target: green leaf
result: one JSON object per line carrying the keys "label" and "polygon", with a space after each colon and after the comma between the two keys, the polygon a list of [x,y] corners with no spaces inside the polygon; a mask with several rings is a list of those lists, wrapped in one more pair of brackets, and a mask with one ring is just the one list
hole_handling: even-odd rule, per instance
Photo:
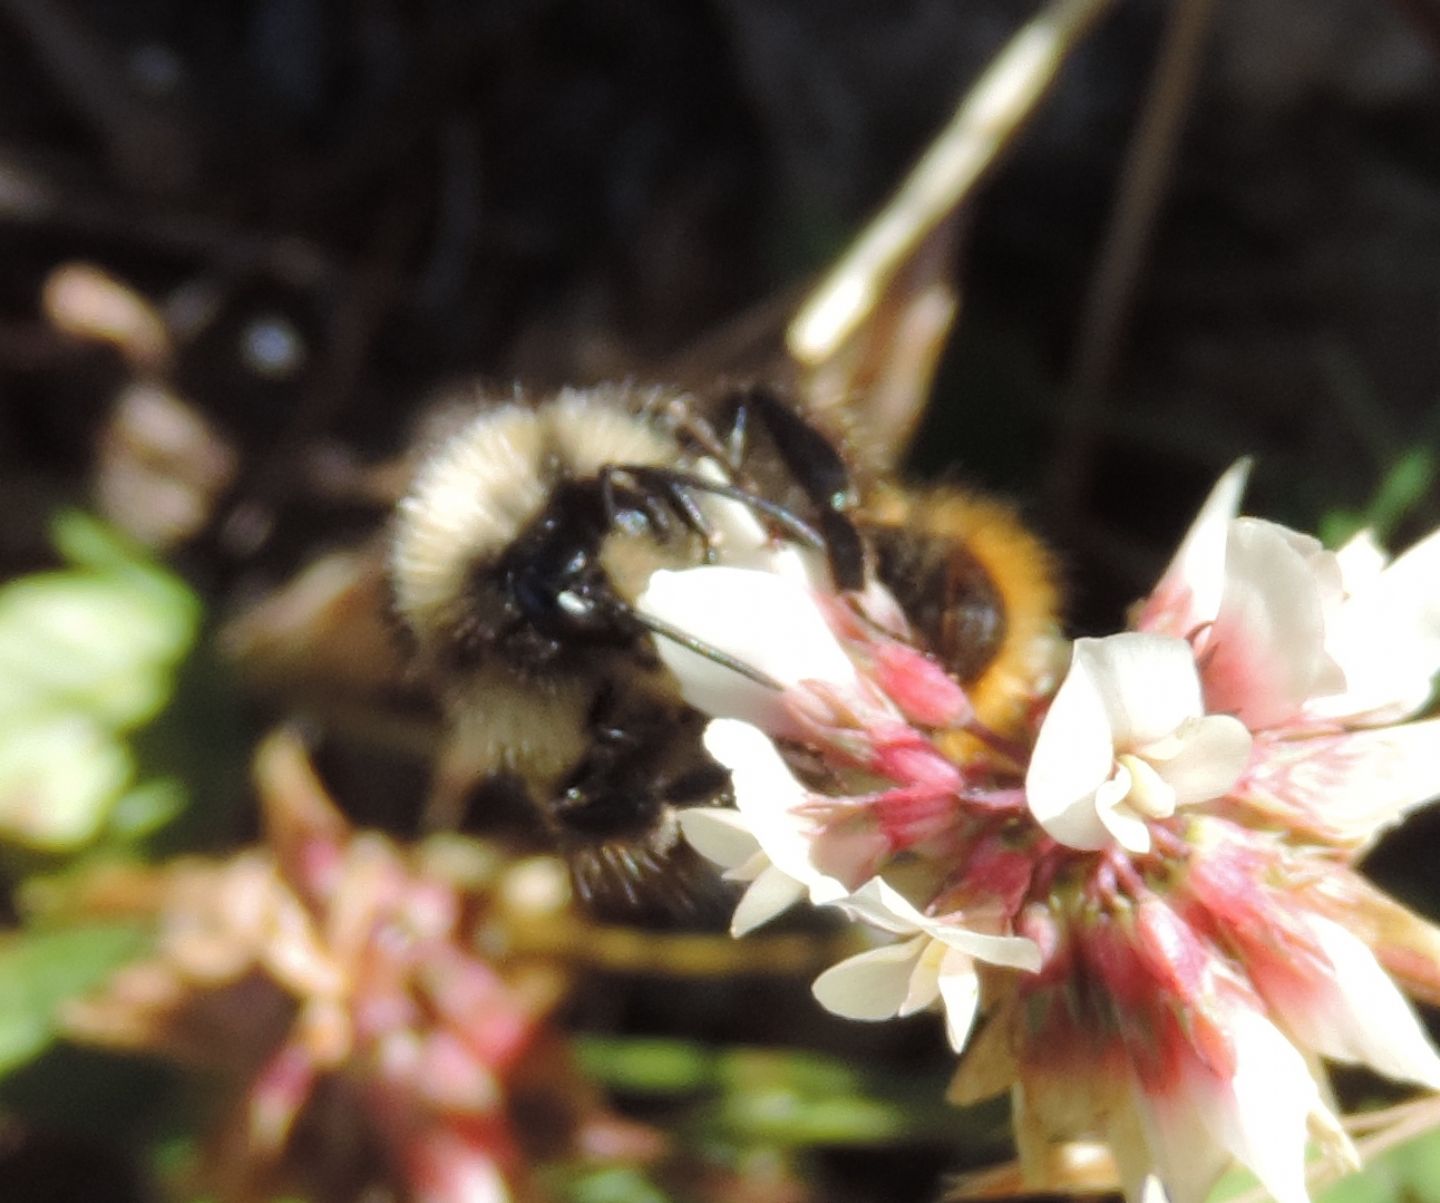
{"label": "green leaf", "polygon": [[586,1074],[616,1091],[646,1095],[665,1095],[691,1092],[713,1086],[716,1080],[718,1059],[714,1050],[697,1043],[678,1040],[609,1038],[589,1036],[578,1043],[579,1060]]}
{"label": "green leaf", "polygon": [[942,1103],[948,1075],[888,1074],[864,1071],[840,1059],[806,1051],[712,1047],[678,1040],[589,1037],[579,1042],[580,1063],[591,1077],[610,1089],[630,1094],[658,1096],[703,1095],[704,1128],[723,1132],[732,1143],[790,1147],[905,1144],[923,1142],[953,1143],[976,1138],[976,1124],[986,1124],[984,1109],[955,1110]]}
{"label": "green leaf", "polygon": [[76,711],[41,714],[6,726],[0,739],[0,831],[17,844],[43,851],[62,851],[87,843],[98,834],[118,797],[132,779],[133,763],[127,747],[87,714]]}
{"label": "green leaf", "polygon": [[1380,543],[1385,544],[1394,530],[1412,511],[1432,498],[1440,471],[1436,454],[1430,447],[1420,446],[1409,450],[1393,462],[1363,511],[1335,510],[1323,516],[1320,527],[1321,540],[1331,547],[1338,547],[1361,530],[1370,529]]}
{"label": "green leaf", "polygon": [[618,1166],[590,1172],[566,1184],[562,1194],[568,1203],[670,1203],[669,1197],[637,1170]]}
{"label": "green leaf", "polygon": [[1437,1203],[1440,1199],[1440,1131],[1432,1130],[1392,1149],[1368,1162],[1361,1170],[1317,1195],[1317,1203]]}
{"label": "green leaf", "polygon": [[69,512],[55,521],[55,541],[74,567],[21,577],[0,587],[0,836],[27,848],[50,854],[72,851],[96,841],[113,818],[120,839],[147,834],[182,805],[175,786],[140,781],[128,735],[154,719],[172,701],[180,668],[199,631],[200,605],[191,591],[179,580],[90,517]]}
{"label": "green leaf", "polygon": [[13,935],[0,940],[0,1075],[6,1074],[40,1054],[57,1036],[56,1011],[60,1004],[95,987],[114,969],[133,957],[145,946],[144,930],[134,925],[99,925]]}

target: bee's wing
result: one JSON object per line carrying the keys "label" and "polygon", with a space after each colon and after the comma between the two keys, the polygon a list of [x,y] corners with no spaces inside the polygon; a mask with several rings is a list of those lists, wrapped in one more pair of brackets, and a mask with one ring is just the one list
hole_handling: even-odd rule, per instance
{"label": "bee's wing", "polygon": [[848,457],[861,473],[884,474],[894,469],[906,451],[928,403],[935,369],[959,309],[957,244],[961,215],[957,213],[921,241],[846,338],[810,357],[795,353],[792,334],[796,317],[812,307],[823,285],[809,291],[790,289],[766,300],[691,346],[669,364],[666,376],[702,395],[715,393],[716,381],[760,381],[781,387],[821,432],[846,448]]}
{"label": "bee's wing", "polygon": [[787,344],[796,379],[796,390],[812,423],[845,443],[857,468],[867,472],[884,473],[893,469],[904,455],[927,407],[938,362],[958,315],[960,298],[956,281],[962,212],[957,212],[919,242],[902,267],[888,282],[847,337],[808,354],[798,338],[795,321],[787,329]]}

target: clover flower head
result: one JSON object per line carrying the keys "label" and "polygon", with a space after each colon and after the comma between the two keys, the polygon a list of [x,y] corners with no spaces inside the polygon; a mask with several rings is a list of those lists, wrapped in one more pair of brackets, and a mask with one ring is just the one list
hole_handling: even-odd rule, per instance
{"label": "clover flower head", "polygon": [[1154,591],[1134,609],[1131,630],[1074,641],[1065,673],[1035,672],[1018,739],[985,730],[965,695],[889,604],[827,594],[810,579],[761,583],[763,571],[698,569],[661,580],[646,604],[752,671],[726,683],[724,662],[693,664],[661,647],[689,700],[713,715],[706,746],[731,772],[737,809],[688,811],[680,823],[699,849],[749,885],[735,915],[737,934],[806,897],[892,939],[829,968],[813,985],[818,1001],[838,1014],[872,1021],[939,1007],[953,1048],[970,1045],[951,1094],[959,1102],[1011,1089],[1021,1162],[1034,1185],[1056,1187],[1067,1141],[1105,1143],[1129,1199],[1200,1203],[1232,1159],[1247,1165],[1280,1203],[1306,1203],[1306,1148],[1314,1142],[1335,1165],[1353,1165],[1356,1154],[1330,1104],[1322,1062],[1357,1064],[1427,1089],[1440,1089],[1440,1059],[1404,993],[1440,1002],[1440,931],[1367,884],[1353,863],[1383,830],[1440,793],[1440,719],[1413,720],[1440,665],[1440,532],[1392,562],[1364,536],[1331,553],[1310,537],[1238,512],[1248,464],[1224,475]]}
{"label": "clover flower head", "polygon": [[[237,1126],[217,1143],[229,1154],[212,1172],[224,1197],[260,1197],[294,1181],[327,1190],[312,1174],[363,1175],[424,1203],[502,1203],[529,1195],[528,1131],[511,1117],[510,1105],[534,1069],[552,1076],[567,1063],[544,1019],[553,999],[507,979],[474,949],[463,891],[379,834],[352,831],[326,797],[291,736],[275,736],[261,749],[260,767],[270,842],[223,862],[183,861],[162,870],[137,870],[91,885],[93,904],[108,910],[129,897],[157,923],[155,953],[118,971],[98,995],[69,1006],[62,1019],[71,1038],[109,1047],[160,1053],[227,1070],[246,1081]],[[296,1153],[299,1132],[328,1128],[367,1131],[372,1141],[352,1141],[346,1152],[359,1159],[373,1141],[385,1164],[317,1167]],[[577,1118],[573,1139],[610,1120],[574,1073],[565,1080],[566,1112]]]}

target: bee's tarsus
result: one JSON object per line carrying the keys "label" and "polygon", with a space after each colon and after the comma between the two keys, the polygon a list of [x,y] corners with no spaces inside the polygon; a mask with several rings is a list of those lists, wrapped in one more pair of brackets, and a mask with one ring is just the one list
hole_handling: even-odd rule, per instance
{"label": "bee's tarsus", "polygon": [[865,545],[857,528],[848,516],[840,511],[827,509],[820,513],[826,551],[831,574],[837,588],[843,591],[859,591],[865,587],[868,574],[868,560]]}
{"label": "bee's tarsus", "polygon": [[749,487],[721,481],[711,480],[693,473],[668,469],[646,469],[646,477],[665,484],[677,492],[695,491],[707,493],[739,503],[768,519],[785,535],[816,551],[824,546],[824,535],[789,508],[762,496]]}

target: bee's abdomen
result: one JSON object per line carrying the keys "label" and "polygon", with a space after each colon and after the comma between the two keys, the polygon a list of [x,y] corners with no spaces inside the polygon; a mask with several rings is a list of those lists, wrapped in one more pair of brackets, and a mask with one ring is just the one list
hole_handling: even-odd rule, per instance
{"label": "bee's abdomen", "polygon": [[1026,528],[1010,506],[992,499],[953,489],[906,491],[886,488],[867,500],[860,525],[876,552],[876,570],[930,650],[967,689],[980,720],[1001,731],[1012,725],[1044,675],[1053,669],[1058,637],[1059,592],[1053,558],[1041,541]]}
{"label": "bee's abdomen", "polygon": [[1002,596],[985,565],[964,545],[930,531],[898,527],[878,527],[866,529],[875,552],[877,573],[899,603],[916,632],[962,684],[973,684],[996,658],[1004,644],[1008,623]]}

